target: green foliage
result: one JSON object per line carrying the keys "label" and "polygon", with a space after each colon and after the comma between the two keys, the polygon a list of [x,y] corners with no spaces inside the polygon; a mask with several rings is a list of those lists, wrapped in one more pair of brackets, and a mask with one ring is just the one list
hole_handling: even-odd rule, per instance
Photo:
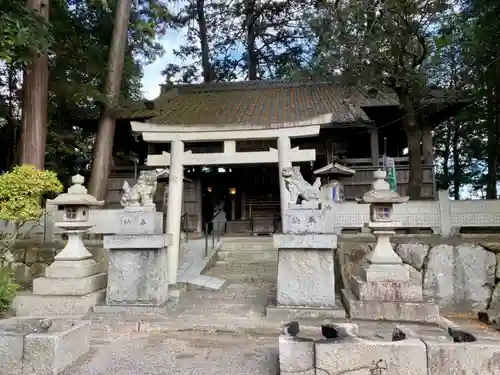
{"label": "green foliage", "polygon": [[22,165],[14,168],[12,171],[3,173],[0,177],[0,219],[8,222],[17,223],[21,223],[32,220],[38,220],[42,212],[42,208],[40,204],[42,196],[48,193],[58,193],[62,191],[63,186],[53,171],[39,170],[30,165]]}
{"label": "green foliage", "polygon": [[18,289],[19,289],[19,285],[14,282],[14,278],[11,270],[9,266],[0,266],[0,314],[5,313],[9,309]]}
{"label": "green foliage", "polygon": [[9,64],[13,62],[23,65],[29,61],[32,53],[41,53],[47,50],[53,40],[49,30],[49,24],[33,10],[28,8],[25,0],[0,0],[0,39],[0,59]]}

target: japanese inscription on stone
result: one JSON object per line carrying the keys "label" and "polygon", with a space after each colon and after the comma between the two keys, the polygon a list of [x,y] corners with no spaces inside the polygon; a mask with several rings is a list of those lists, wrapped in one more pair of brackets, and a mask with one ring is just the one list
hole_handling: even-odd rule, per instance
{"label": "japanese inscription on stone", "polygon": [[154,233],[155,227],[155,212],[133,211],[123,211],[120,216],[119,229],[117,233],[124,234],[145,234]]}

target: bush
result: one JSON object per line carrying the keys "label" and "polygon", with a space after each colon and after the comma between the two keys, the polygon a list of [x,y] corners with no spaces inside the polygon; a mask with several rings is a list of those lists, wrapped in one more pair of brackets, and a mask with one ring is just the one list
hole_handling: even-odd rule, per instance
{"label": "bush", "polygon": [[58,193],[62,191],[63,186],[53,171],[37,170],[33,165],[23,165],[15,167],[12,171],[3,173],[0,177],[0,220],[4,220],[12,228],[10,232],[1,234],[0,247],[0,264],[5,263],[10,263],[13,259],[11,251],[16,242],[20,239],[21,233],[21,229],[27,222],[40,220],[43,214],[43,210],[41,204],[43,195],[50,193]]}
{"label": "bush", "polygon": [[14,282],[14,278],[10,267],[6,266],[0,266],[0,315],[8,311],[13,300],[19,287],[19,285]]}

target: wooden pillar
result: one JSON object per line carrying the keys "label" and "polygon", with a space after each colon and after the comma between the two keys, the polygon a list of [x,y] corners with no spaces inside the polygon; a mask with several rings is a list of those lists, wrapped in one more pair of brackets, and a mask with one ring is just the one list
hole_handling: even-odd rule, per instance
{"label": "wooden pillar", "polygon": [[433,147],[431,127],[428,125],[424,125],[422,129],[422,145],[423,163],[426,165],[432,165],[433,163]]}
{"label": "wooden pillar", "polygon": [[244,220],[246,219],[245,205],[246,203],[246,193],[245,191],[241,191],[241,219]]}
{"label": "wooden pillar", "polygon": [[379,143],[378,129],[374,123],[370,131],[370,144],[372,163],[374,166],[378,166],[380,158]]}

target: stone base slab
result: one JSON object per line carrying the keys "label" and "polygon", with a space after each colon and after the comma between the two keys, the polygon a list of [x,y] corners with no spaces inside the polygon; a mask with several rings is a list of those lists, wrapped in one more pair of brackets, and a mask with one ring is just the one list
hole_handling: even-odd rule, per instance
{"label": "stone base slab", "polygon": [[83,278],[92,275],[94,275],[101,272],[102,266],[98,264],[92,259],[85,259],[87,260],[75,261],[61,261],[55,260],[45,271],[45,278]]}
{"label": "stone base slab", "polygon": [[410,272],[408,267],[406,267],[402,264],[373,264],[367,263],[360,268],[360,274],[361,278],[365,280],[370,282],[385,281],[410,281]]}
{"label": "stone base slab", "polygon": [[0,374],[19,375],[39,375],[58,374],[89,351],[91,334],[90,321],[59,319],[50,319],[51,325],[47,332],[37,332],[43,319],[31,318],[13,318],[4,320],[0,324]]}
{"label": "stone base slab", "polygon": [[100,273],[82,278],[48,278],[44,277],[38,278],[33,281],[33,293],[37,295],[50,295],[73,296],[82,296],[101,289],[106,288],[107,274],[103,273]]}
{"label": "stone base slab", "polygon": [[337,248],[337,235],[333,234],[273,234],[273,242],[274,248],[279,249],[333,249]]}
{"label": "stone base slab", "polygon": [[341,303],[337,301],[337,307],[333,308],[312,308],[300,307],[278,306],[271,304],[266,307],[266,317],[271,320],[279,321],[283,322],[292,320],[303,319],[346,319],[346,312]]}
{"label": "stone base slab", "polygon": [[147,248],[152,249],[158,249],[168,247],[171,243],[171,234],[132,234],[130,235],[104,235],[103,240],[103,247],[107,249],[143,249]]}
{"label": "stone base slab", "polygon": [[352,293],[356,296],[358,300],[365,301],[423,301],[423,296],[422,287],[420,283],[408,281],[389,281],[367,282],[356,276],[351,276],[350,281]]}
{"label": "stone base slab", "polygon": [[16,313],[16,316],[32,316],[83,315],[90,311],[92,307],[104,301],[106,293],[106,289],[102,289],[83,296],[64,296],[42,295],[37,295],[30,292],[22,292],[18,293],[13,302],[12,306]]}
{"label": "stone base slab", "polygon": [[[454,342],[450,340],[446,341],[427,338],[421,338],[427,348],[428,375],[446,375],[469,374],[500,374],[500,341],[496,339],[482,339],[471,335],[475,341],[469,342]],[[466,330],[461,331],[471,334]]]}
{"label": "stone base slab", "polygon": [[341,294],[343,304],[350,319],[371,320],[431,323],[438,323],[440,319],[439,310],[439,305],[426,301],[379,301],[375,300],[369,301],[359,301],[356,297],[350,290],[342,289]]}
{"label": "stone base slab", "polygon": [[93,312],[100,314],[117,314],[124,313],[137,314],[160,313],[167,314],[167,304],[158,306],[146,305],[97,305],[93,307]]}

